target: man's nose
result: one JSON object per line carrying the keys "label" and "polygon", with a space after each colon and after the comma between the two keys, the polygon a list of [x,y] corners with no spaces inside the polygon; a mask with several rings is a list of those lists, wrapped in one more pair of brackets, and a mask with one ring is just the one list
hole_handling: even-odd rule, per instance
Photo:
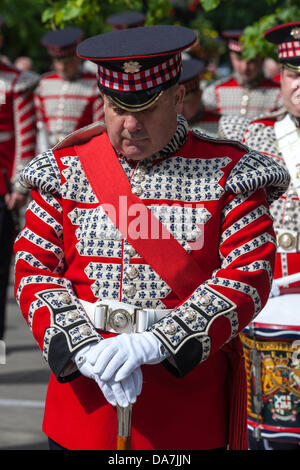
{"label": "man's nose", "polygon": [[125,115],[124,126],[129,132],[134,132],[141,129],[142,128],[142,124],[141,121],[135,113],[129,113]]}

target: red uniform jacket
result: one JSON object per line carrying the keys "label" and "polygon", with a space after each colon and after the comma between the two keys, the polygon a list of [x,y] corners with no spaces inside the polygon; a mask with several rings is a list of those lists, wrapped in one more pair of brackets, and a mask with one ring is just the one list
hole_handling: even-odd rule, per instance
{"label": "red uniform jacket", "polygon": [[[272,204],[270,209],[274,222],[274,227],[278,240],[278,245],[275,269],[274,278],[279,278],[299,272],[300,260],[300,202],[299,197],[291,181],[287,191],[277,200]],[[220,122],[220,135],[225,137],[239,140],[248,146],[271,157],[287,171],[287,167],[284,158],[279,150],[274,128],[274,124],[286,114],[286,110],[281,109],[276,112],[264,115],[259,119],[253,120],[234,117],[223,117]],[[290,244],[283,243],[283,236],[295,240],[294,244]],[[300,282],[291,284],[289,288],[300,287]]]}
{"label": "red uniform jacket", "polygon": [[103,102],[98,90],[96,76],[88,72],[82,72],[77,77],[72,80],[63,80],[53,71],[42,76],[38,87],[35,93],[35,99],[37,111],[38,121],[44,124],[47,133],[48,133],[50,146],[54,146],[60,140],[70,133],[80,128],[88,125],[103,118]]}
{"label": "red uniform jacket", "polygon": [[[35,154],[36,132],[36,120],[33,97],[33,90],[37,83],[39,78],[36,74],[21,71],[10,65],[0,62],[0,170],[5,169],[9,180],[14,184],[14,188],[24,193],[24,188],[22,188],[18,182],[18,176],[21,170]],[[0,176],[0,195],[6,194],[8,190],[5,180],[1,171]]]}
{"label": "red uniform jacket", "polygon": [[244,85],[239,81],[238,77],[233,74],[210,85],[203,90],[202,100],[207,110],[219,113],[221,115],[239,115],[253,118],[262,114],[279,108],[281,104],[281,99],[280,84],[270,79],[261,77],[257,82],[250,85]]}
{"label": "red uniform jacket", "polygon": [[98,299],[118,299],[141,307],[173,309],[171,313],[152,326],[151,330],[163,343],[172,355],[164,364],[143,366],[143,391],[133,409],[132,449],[208,449],[226,445],[229,439],[230,401],[238,401],[239,389],[232,390],[232,340],[264,306],[269,295],[276,248],[268,204],[285,190],[289,179],[287,173],[270,159],[237,144],[198,136],[187,130],[186,122],[180,118],[176,134],[164,151],[138,163],[118,157],[134,191],[206,272],[208,277],[181,303],[163,279],[132,248],[108,218],[87,181],[74,147],[51,151],[36,158],[23,173],[22,181],[32,188],[33,199],[26,216],[26,225],[16,241],[16,295],[24,316],[53,372],[48,389],[44,422],[44,430],[47,435],[68,449],[116,449],[116,410],[108,404],[94,381],[82,376],[70,366],[70,359],[76,350],[106,333],[94,330],[77,298],[92,302]]}

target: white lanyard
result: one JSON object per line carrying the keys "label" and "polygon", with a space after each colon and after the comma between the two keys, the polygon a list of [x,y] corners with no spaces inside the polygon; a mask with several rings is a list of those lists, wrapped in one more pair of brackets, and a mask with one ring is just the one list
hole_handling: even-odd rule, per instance
{"label": "white lanyard", "polygon": [[299,199],[300,197],[300,139],[299,130],[291,118],[289,114],[287,114],[284,119],[275,123],[274,127],[279,149],[283,156],[289,172],[290,174],[291,180],[297,192]]}

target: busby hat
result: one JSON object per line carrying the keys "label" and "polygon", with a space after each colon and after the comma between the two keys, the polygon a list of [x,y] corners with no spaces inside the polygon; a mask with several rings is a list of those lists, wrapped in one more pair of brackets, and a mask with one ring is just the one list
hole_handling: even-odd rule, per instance
{"label": "busby hat", "polygon": [[181,71],[181,51],[190,47],[196,40],[196,35],[191,29],[179,26],[160,25],[156,26],[139,27],[114,31],[89,38],[80,43],[77,48],[77,55],[82,58],[87,59],[98,64],[98,77],[100,90],[107,95],[121,108],[132,111],[139,111],[150,107],[166,89],[170,87],[178,81]]}
{"label": "busby hat", "polygon": [[242,44],[239,41],[239,40],[243,33],[243,30],[226,30],[222,32],[222,36],[227,40],[228,45],[228,49],[232,52],[241,53],[243,48]]}
{"label": "busby hat", "polygon": [[63,29],[49,32],[44,35],[41,42],[47,48],[49,55],[55,58],[63,58],[71,56],[76,55],[76,46],[81,40],[83,36],[83,32],[80,28],[74,27],[68,27]]}
{"label": "busby hat", "polygon": [[204,62],[195,58],[183,57],[182,64],[182,71],[180,76],[179,83],[185,85],[186,94],[194,91],[199,90],[200,81],[201,75],[204,70]]}
{"label": "busby hat", "polygon": [[120,29],[135,28],[133,27],[143,26],[146,18],[144,14],[140,12],[136,11],[129,11],[125,12],[119,13],[107,17],[106,22],[110,25],[116,30]]}
{"label": "busby hat", "polygon": [[294,71],[300,72],[300,21],[279,25],[265,32],[264,36],[266,40],[272,43],[277,44],[278,48],[278,59],[285,67],[290,69]]}

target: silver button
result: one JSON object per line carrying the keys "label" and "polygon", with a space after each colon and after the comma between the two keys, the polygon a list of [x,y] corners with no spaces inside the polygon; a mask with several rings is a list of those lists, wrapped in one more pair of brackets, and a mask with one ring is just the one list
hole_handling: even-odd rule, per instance
{"label": "silver button", "polygon": [[184,318],[188,321],[194,321],[196,318],[196,314],[193,310],[189,310],[185,313]]}
{"label": "silver button", "polygon": [[291,216],[287,214],[287,215],[284,216],[284,222],[287,223],[287,224],[292,222],[292,218]]}
{"label": "silver button", "polygon": [[128,248],[127,246],[126,252],[130,257],[134,257],[137,253],[135,249],[131,246],[129,246]]}
{"label": "silver button", "polygon": [[278,237],[278,245],[282,248],[288,250],[294,249],[296,246],[296,237],[290,233],[286,232],[285,232]]}
{"label": "silver button", "polygon": [[87,337],[91,335],[92,333],[92,332],[89,326],[87,325],[83,325],[79,326],[79,332],[83,337]]}
{"label": "silver button", "polygon": [[67,293],[62,293],[60,294],[59,295],[59,301],[64,304],[68,304],[71,300],[71,298],[69,294]]}
{"label": "silver button", "polygon": [[292,199],[290,202],[289,200],[286,204],[286,209],[289,210],[295,209],[296,204],[295,203]]}
{"label": "silver button", "polygon": [[76,311],[71,311],[73,312],[69,312],[67,316],[68,320],[69,320],[73,321],[78,319],[80,317],[78,312]]}
{"label": "silver button", "polygon": [[126,286],[124,289],[124,292],[127,297],[134,297],[137,291],[138,290],[134,287],[136,286],[131,285],[130,286]]}
{"label": "silver button", "polygon": [[147,173],[147,169],[144,167],[140,166],[136,169],[135,176],[136,174],[145,176]]}
{"label": "silver button", "polygon": [[177,329],[176,325],[172,324],[170,324],[166,326],[165,330],[166,334],[170,335],[174,335],[176,333]]}
{"label": "silver button", "polygon": [[140,183],[145,180],[145,175],[141,173],[136,173],[138,174],[135,174],[134,178],[137,183]]}
{"label": "silver button", "polygon": [[137,185],[133,187],[132,192],[134,194],[138,196],[142,195],[143,193],[143,188],[139,185]]}
{"label": "silver button", "polygon": [[212,300],[209,295],[204,295],[202,296],[201,296],[199,301],[202,306],[207,306],[211,304],[212,302]]}
{"label": "silver button", "polygon": [[199,229],[195,229],[189,233],[187,239],[187,241],[194,241],[199,237],[201,233]]}
{"label": "silver button", "polygon": [[126,275],[129,279],[133,280],[134,279],[138,276],[138,269],[133,266],[129,266],[126,270]]}

